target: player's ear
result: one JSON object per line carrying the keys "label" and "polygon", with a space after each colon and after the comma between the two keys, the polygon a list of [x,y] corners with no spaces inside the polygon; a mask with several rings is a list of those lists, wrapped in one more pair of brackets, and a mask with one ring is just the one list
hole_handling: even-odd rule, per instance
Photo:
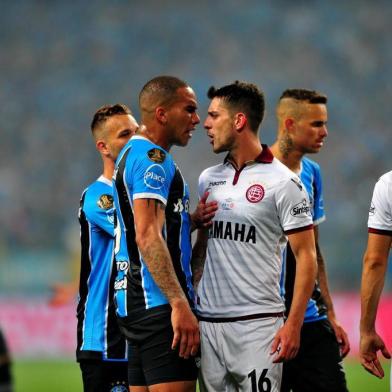
{"label": "player's ear", "polygon": [[234,125],[237,131],[242,131],[247,123],[247,119],[245,114],[243,113],[237,113],[234,118]]}
{"label": "player's ear", "polygon": [[104,140],[100,139],[99,138],[96,142],[96,147],[98,151],[104,155],[108,155],[109,153],[109,151],[106,144]]}
{"label": "player's ear", "polygon": [[155,114],[157,121],[163,124],[166,124],[167,120],[167,115],[166,110],[162,107],[157,107],[155,110]]}
{"label": "player's ear", "polygon": [[286,130],[290,132],[294,130],[295,122],[293,118],[287,118],[287,120],[286,118],[284,122],[285,128]]}

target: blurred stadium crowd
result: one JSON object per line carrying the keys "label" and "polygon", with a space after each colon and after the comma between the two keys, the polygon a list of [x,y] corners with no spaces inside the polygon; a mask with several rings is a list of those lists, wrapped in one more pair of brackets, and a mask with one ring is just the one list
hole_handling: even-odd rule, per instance
{"label": "blurred stadium crowd", "polygon": [[[329,136],[321,153],[316,158],[323,170],[327,220],[321,227],[321,245],[326,257],[332,290],[358,290],[362,255],[365,247],[367,212],[373,186],[379,175],[392,169],[390,109],[392,94],[392,52],[390,48],[392,5],[391,1],[257,1],[201,1],[195,2],[117,1],[71,2],[26,0],[7,3],[0,15],[0,104],[1,108],[0,201],[0,295],[13,295],[25,290],[39,294],[46,290],[51,281],[66,278],[71,251],[78,240],[77,210],[80,195],[84,187],[100,174],[100,163],[89,132],[89,123],[96,108],[107,103],[123,102],[131,106],[138,118],[137,93],[147,80],[159,74],[172,74],[187,80],[194,88],[199,98],[201,120],[205,118],[207,104],[206,91],[211,84],[220,85],[238,79],[254,82],[265,90],[267,101],[267,117],[262,127],[261,136],[264,142],[271,143],[275,135],[274,107],[281,92],[288,87],[316,88],[329,96]],[[212,154],[204,132],[200,126],[188,148],[173,152],[195,196],[198,175],[204,168],[222,159]]]}

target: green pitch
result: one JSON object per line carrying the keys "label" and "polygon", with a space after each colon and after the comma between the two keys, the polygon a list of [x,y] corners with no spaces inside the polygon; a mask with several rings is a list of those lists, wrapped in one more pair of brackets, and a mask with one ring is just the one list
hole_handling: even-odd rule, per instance
{"label": "green pitch", "polygon": [[[82,388],[80,372],[77,364],[71,361],[50,360],[42,361],[20,361],[16,360],[13,367],[13,371],[15,382],[15,392],[47,392],[51,391],[62,392],[82,392]],[[389,382],[389,363],[383,363],[386,376],[383,380],[379,380],[365,372],[355,360],[351,359],[345,362],[345,368],[350,392],[384,392],[388,390]]]}

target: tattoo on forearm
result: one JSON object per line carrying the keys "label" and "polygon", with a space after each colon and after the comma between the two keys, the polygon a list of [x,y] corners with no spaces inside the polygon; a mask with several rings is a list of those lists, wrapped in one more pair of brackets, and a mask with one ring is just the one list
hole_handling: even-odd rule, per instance
{"label": "tattoo on forearm", "polygon": [[147,199],[147,203],[148,207],[150,207],[150,203],[154,203],[155,209],[155,216],[159,215],[158,214],[158,210],[161,209],[165,210],[165,207],[163,203],[156,199]]}
{"label": "tattoo on forearm", "polygon": [[185,297],[184,293],[179,283],[167,248],[159,242],[152,243],[147,247],[141,251],[148,268],[154,280],[169,301],[173,298]]}

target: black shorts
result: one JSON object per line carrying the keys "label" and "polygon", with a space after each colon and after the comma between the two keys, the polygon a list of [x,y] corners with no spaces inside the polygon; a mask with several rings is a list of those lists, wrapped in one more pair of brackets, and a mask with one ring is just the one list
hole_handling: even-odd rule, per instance
{"label": "black shorts", "polygon": [[161,383],[165,383],[179,381],[196,381],[198,373],[194,356],[187,359],[179,358],[178,346],[174,351],[171,348],[173,337],[173,332],[171,322],[171,312],[167,310],[154,314],[150,314],[148,317],[126,326],[122,321],[122,330],[128,341],[128,373],[129,385],[136,386],[147,386]]}
{"label": "black shorts", "polygon": [[299,352],[293,360],[286,362],[283,366],[283,374],[281,392],[344,392],[348,391],[338,343],[329,321],[325,319],[320,321],[304,323],[301,332],[301,340]]}
{"label": "black shorts", "polygon": [[11,361],[8,350],[6,341],[0,328],[0,390],[12,390],[11,385],[12,381],[11,368]]}
{"label": "black shorts", "polygon": [[0,356],[8,356],[8,349],[6,343],[5,338],[0,328]]}
{"label": "black shorts", "polygon": [[83,359],[79,361],[79,363],[81,369],[83,382],[84,392],[128,392],[127,361],[107,361],[92,359]]}

